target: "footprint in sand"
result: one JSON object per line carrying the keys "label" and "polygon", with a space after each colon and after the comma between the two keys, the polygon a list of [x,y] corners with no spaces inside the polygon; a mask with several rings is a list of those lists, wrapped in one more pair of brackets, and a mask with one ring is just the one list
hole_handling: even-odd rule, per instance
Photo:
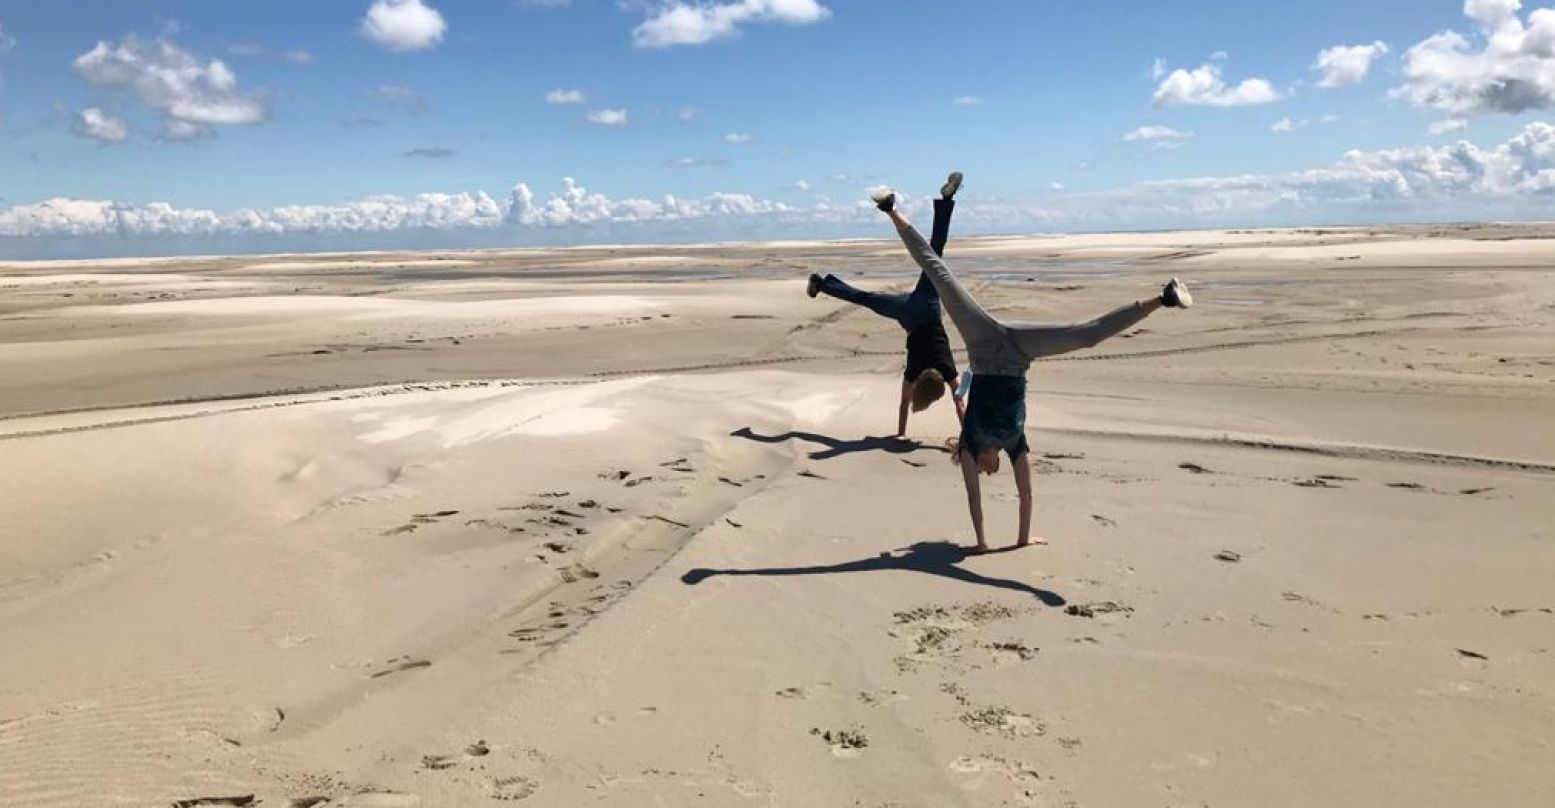
{"label": "footprint in sand", "polygon": [[965,785],[970,790],[980,790],[986,784],[982,782],[982,775],[993,774],[1005,778],[1018,790],[1015,796],[1016,804],[1023,806],[1035,806],[1041,804],[1036,788],[1042,779],[1040,773],[1027,764],[989,755],[959,757],[950,763],[948,767],[952,773],[973,779]]}
{"label": "footprint in sand", "polygon": [[831,747],[832,754],[841,758],[857,758],[869,743],[867,736],[863,733],[862,728],[856,728],[837,730],[823,730],[819,728],[811,728],[810,734],[818,737]]}
{"label": "footprint in sand", "polygon": [[976,731],[985,734],[995,734],[1008,738],[1039,736],[1046,734],[1046,727],[1030,715],[1016,712],[1010,708],[1001,706],[984,708],[963,714],[960,719],[963,724]]}
{"label": "footprint in sand", "polygon": [[600,574],[580,563],[567,566],[557,571],[564,582],[568,584],[576,583],[581,580],[598,578]]}
{"label": "footprint in sand", "polygon": [[490,794],[493,799],[505,801],[517,801],[526,799],[534,795],[539,790],[539,784],[530,778],[518,775],[495,778],[490,781]]}
{"label": "footprint in sand", "polygon": [[1036,658],[1039,649],[1027,646],[1019,642],[1007,641],[990,643],[987,647],[993,652],[994,659],[997,664],[1006,665],[1029,661]]}
{"label": "footprint in sand", "polygon": [[1093,619],[1099,616],[1113,614],[1130,615],[1134,610],[1130,607],[1111,601],[1105,601],[1082,604],[1072,604],[1066,607],[1065,613],[1071,616]]}

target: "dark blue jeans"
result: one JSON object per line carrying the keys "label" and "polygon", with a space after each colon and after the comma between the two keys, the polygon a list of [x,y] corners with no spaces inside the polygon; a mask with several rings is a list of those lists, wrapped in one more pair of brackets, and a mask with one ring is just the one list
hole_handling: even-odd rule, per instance
{"label": "dark blue jeans", "polygon": [[[942,313],[938,291],[925,274],[921,273],[912,293],[880,293],[861,290],[830,274],[824,276],[819,289],[822,293],[866,308],[881,316],[895,320],[904,330],[911,331],[920,325],[941,319]],[[948,240],[949,226],[954,207],[954,200],[936,198],[934,202],[934,222],[930,244],[936,255],[943,256],[943,250]]]}

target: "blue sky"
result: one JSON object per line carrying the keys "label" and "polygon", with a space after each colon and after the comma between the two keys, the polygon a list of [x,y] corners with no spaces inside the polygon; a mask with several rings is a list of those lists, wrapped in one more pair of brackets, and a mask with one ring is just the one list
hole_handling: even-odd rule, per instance
{"label": "blue sky", "polygon": [[[856,202],[870,185],[890,182],[922,197],[953,167],[966,171],[964,233],[1544,216],[1555,187],[1555,49],[1555,9],[1516,0],[1306,0],[1076,3],[1033,0],[702,0],[696,3],[619,0],[230,0],[0,0],[0,256],[202,251],[700,240],[876,234],[879,225]],[[548,103],[557,90],[580,103]]]}

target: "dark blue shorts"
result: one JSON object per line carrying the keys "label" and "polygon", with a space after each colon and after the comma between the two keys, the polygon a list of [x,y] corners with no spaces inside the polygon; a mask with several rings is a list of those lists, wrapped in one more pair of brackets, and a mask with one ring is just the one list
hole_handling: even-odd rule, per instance
{"label": "dark blue shorts", "polygon": [[975,454],[990,447],[1004,450],[1013,461],[1030,451],[1025,434],[1026,408],[1026,381],[1024,377],[975,374],[972,379],[967,409],[960,439],[960,449]]}

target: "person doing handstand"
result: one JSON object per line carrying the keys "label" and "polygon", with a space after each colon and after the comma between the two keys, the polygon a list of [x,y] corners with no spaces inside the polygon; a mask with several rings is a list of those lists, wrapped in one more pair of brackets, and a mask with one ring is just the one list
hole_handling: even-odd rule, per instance
{"label": "person doing handstand", "polygon": [[[832,275],[811,274],[806,292],[811,298],[821,293],[867,308],[877,314],[895,320],[906,332],[906,362],[898,408],[897,437],[905,437],[909,412],[921,412],[941,398],[949,386],[959,422],[964,413],[962,398],[955,389],[958,373],[947,333],[943,325],[938,291],[925,274],[921,273],[911,294],[861,291]],[[934,203],[934,222],[929,246],[936,256],[942,255],[948,236],[955,195],[963,180],[962,172],[951,172]]]}
{"label": "person doing handstand", "polygon": [[987,551],[978,473],[993,474],[999,470],[999,451],[1004,451],[1011,460],[1019,496],[1019,531],[1015,547],[1047,543],[1030,535],[1032,502],[1028,443],[1025,434],[1026,372],[1033,360],[1090,347],[1131,327],[1161,307],[1189,308],[1193,300],[1184,282],[1173,277],[1157,297],[1130,303],[1085,324],[1057,325],[1003,322],[994,318],[967,292],[935,250],[895,208],[895,193],[888,188],[872,193],[871,200],[891,219],[910,255],[936,289],[941,303],[965,341],[973,377],[960,435],[952,444],[952,457],[962,470],[978,551]]}

